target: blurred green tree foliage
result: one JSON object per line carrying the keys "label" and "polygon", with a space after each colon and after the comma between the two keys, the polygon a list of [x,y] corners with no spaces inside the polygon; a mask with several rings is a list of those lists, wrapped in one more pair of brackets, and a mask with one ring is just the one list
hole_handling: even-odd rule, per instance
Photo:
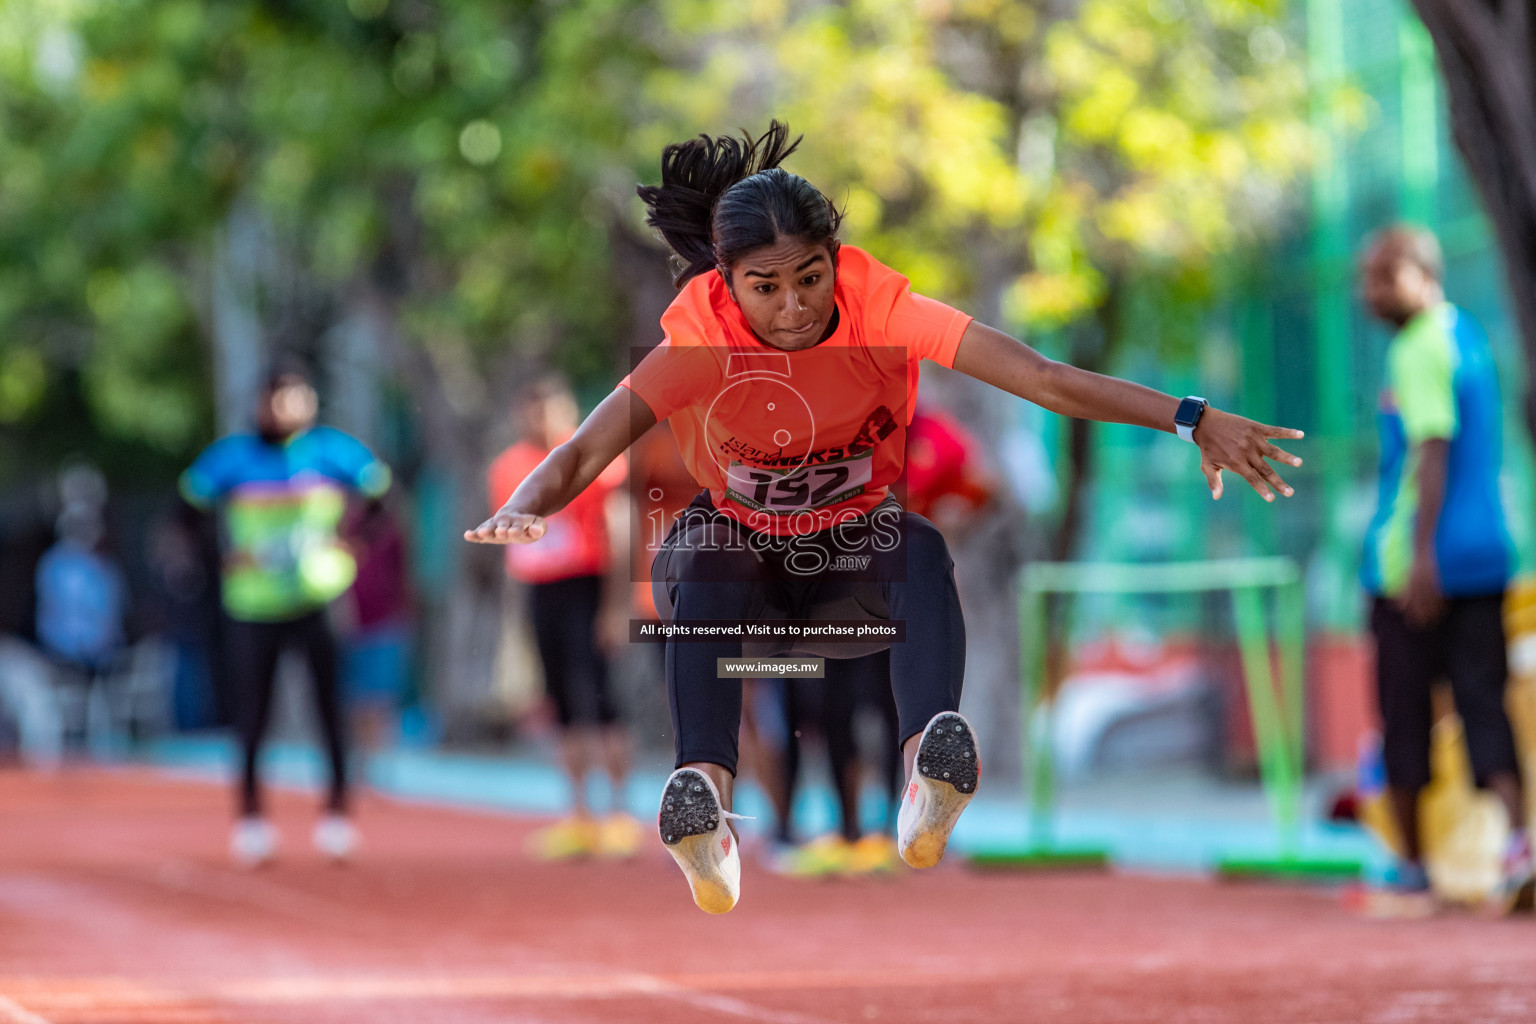
{"label": "blurred green tree foliage", "polygon": [[653,177],[661,145],[694,132],[760,127],[775,114],[809,137],[794,165],[847,204],[849,236],[906,270],[920,288],[1016,325],[1073,330],[1070,357],[1099,366],[1122,331],[1113,326],[1137,291],[1150,295],[1133,335],[1137,344],[1185,343],[1219,260],[1282,213],[1282,185],[1306,157],[1305,81],[1278,23],[1280,0],[849,0],[839,3],[780,0],[450,0],[0,1],[0,421],[24,423],[65,368],[79,369],[97,428],[184,454],[207,436],[210,421],[203,338],[210,332],[209,269],[219,229],[239,204],[259,211],[280,240],[281,254],[318,290],[322,320],[367,294],[422,362],[407,384],[435,388],[460,415],[484,405],[483,387],[510,350],[559,356],[577,375],[609,373],[625,299],[611,268],[614,232],[642,235],[632,182]]}
{"label": "blurred green tree foliage", "polygon": [[191,0],[121,0],[104,4],[3,2],[0,11],[0,421],[19,424],[42,405],[46,389],[72,367],[83,373],[97,428],[184,454],[207,437],[210,399],[201,336],[211,332],[210,264],[221,227],[237,205],[255,209],[272,228],[280,251],[337,308],[361,285],[375,283],[436,365],[463,368],[453,379],[473,383],[480,353],[520,340],[577,354],[607,351],[616,302],[607,271],[607,229],[631,194],[626,97],[653,60],[634,32],[641,5],[625,0],[546,3],[247,0],[209,5]]}
{"label": "blurred green tree foliage", "polygon": [[[1161,353],[1190,348],[1217,267],[1283,210],[1281,185],[1306,159],[1304,80],[1279,24],[1277,0],[0,0],[0,479],[48,468],[68,445],[146,481],[123,452],[157,453],[163,480],[213,432],[212,353],[254,343],[313,350],[337,324],[370,323],[391,372],[409,393],[432,473],[453,493],[432,522],[473,523],[485,501],[482,476],[496,414],[521,370],[533,362],[558,363],[580,380],[609,382],[629,345],[656,337],[650,308],[667,299],[660,252],[652,262],[634,182],[656,180],[661,146],[699,132],[760,131],[777,115],[808,138],[792,166],[847,205],[849,238],[909,273],[917,287],[1003,325],[1058,331],[1053,353],[1103,368],[1122,339]],[[441,551],[432,681],[440,706],[475,705],[491,670],[462,652],[495,650],[500,566],[492,551]],[[1073,467],[1057,552],[1069,551],[1090,466],[1087,425],[1073,423],[1068,463]]]}
{"label": "blurred green tree foliage", "polygon": [[[795,3],[784,0],[662,0],[671,26],[668,60],[649,80],[652,102],[687,122],[760,121],[775,112],[813,139],[797,165],[847,204],[849,233],[908,272],[918,289],[966,303],[981,316],[1061,336],[1055,351],[1078,365],[1107,370],[1123,343],[1164,356],[1192,356],[1219,275],[1236,251],[1261,239],[1288,211],[1286,184],[1309,160],[1308,82],[1283,28],[1279,0],[932,0]],[[1091,449],[1088,424],[1074,421],[1069,432],[1070,483],[1054,554],[1068,558],[1074,546]]]}
{"label": "blurred green tree foliage", "polygon": [[662,0],[670,27],[666,63],[650,79],[650,97],[675,120],[707,125],[782,116],[811,139],[797,165],[847,203],[849,229],[908,271],[920,289],[980,301],[978,251],[959,239],[991,236],[985,256],[1005,258],[1017,274],[1008,283],[1008,310],[1015,322],[1038,328],[1072,323],[1105,303],[1113,279],[1208,271],[1217,258],[1259,238],[1283,211],[1284,187],[1308,157],[1305,73],[1281,30],[1278,0],[1088,0],[1066,4],[1032,0],[859,0],[833,4],[754,0],[732,5],[703,0]]}

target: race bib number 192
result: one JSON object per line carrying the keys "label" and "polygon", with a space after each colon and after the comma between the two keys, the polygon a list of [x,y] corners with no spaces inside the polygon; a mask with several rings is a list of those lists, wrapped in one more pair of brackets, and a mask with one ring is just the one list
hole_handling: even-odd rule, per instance
{"label": "race bib number 192", "polygon": [[872,478],[872,451],[849,459],[802,467],[785,472],[733,461],[729,466],[726,496],[742,505],[755,510],[780,515],[837,504],[863,493]]}

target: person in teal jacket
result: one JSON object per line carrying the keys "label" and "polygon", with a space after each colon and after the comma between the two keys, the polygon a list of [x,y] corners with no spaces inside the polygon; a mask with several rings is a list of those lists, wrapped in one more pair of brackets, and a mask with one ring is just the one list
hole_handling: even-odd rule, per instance
{"label": "person in teal jacket", "polygon": [[256,432],[227,435],[206,448],[180,478],[181,495],[193,508],[219,513],[222,561],[221,584],[223,605],[229,619],[227,670],[234,722],[241,745],[237,822],[231,838],[231,854],[238,863],[251,867],[270,859],[276,851],[277,834],[265,817],[257,766],[272,704],[278,658],[284,647],[298,647],[308,662],[332,778],[324,814],[314,832],[315,847],[332,859],[346,859],[356,846],[356,832],[348,817],[347,746],[338,684],[337,643],[327,612],[328,604],[349,589],[357,566],[338,534],[349,492],[377,498],[389,490],[391,471],[358,440],[339,430],[315,424],[318,398],[304,371],[289,365],[270,374],[258,401]]}

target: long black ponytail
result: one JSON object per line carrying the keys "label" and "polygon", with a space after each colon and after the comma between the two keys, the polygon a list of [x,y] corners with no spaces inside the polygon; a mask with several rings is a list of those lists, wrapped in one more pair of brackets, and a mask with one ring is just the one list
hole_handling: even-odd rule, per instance
{"label": "long black ponytail", "polygon": [[649,209],[645,223],[659,230],[675,254],[674,284],[680,288],[696,275],[718,268],[726,270],[747,252],[788,236],[814,244],[834,239],[842,216],[829,199],[807,181],[778,166],[798,147],[801,137],[790,140],[788,126],[774,119],[765,133],[754,140],[748,132],[741,138],[700,136],[683,143],[668,145],[662,152],[662,185],[638,187],[637,192]]}

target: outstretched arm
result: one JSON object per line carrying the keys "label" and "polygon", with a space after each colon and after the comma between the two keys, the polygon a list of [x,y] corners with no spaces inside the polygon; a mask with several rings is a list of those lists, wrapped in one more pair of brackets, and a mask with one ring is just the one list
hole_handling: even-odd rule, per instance
{"label": "outstretched arm", "polygon": [[516,489],[499,511],[474,529],[465,531],[464,540],[494,544],[531,543],[545,534],[545,517],[558,512],[586,488],[612,461],[657,422],[648,405],[627,389],[619,387],[598,405],[580,426],[570,440],[552,450]]}
{"label": "outstretched arm", "polygon": [[[1179,399],[1143,386],[1050,360],[1007,334],[973,321],[963,334],[953,364],[955,369],[1064,416],[1136,425],[1172,432]],[[1272,438],[1301,438],[1302,431],[1269,426],[1208,407],[1193,435],[1201,453],[1202,469],[1215,499],[1222,494],[1221,470],[1228,469],[1242,476],[1267,501],[1273,501],[1275,491],[1290,497],[1293,491],[1265,459],[1299,467],[1302,460],[1269,443]]]}

